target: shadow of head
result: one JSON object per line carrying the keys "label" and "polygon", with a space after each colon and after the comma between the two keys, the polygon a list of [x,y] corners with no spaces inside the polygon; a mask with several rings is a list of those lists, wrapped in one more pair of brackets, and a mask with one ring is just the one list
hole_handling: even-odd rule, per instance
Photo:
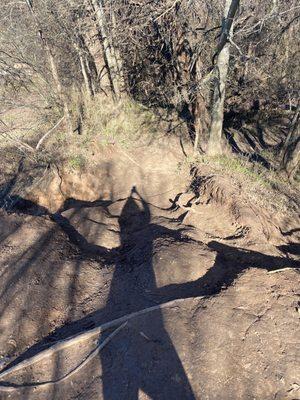
{"label": "shadow of head", "polygon": [[121,231],[130,227],[132,229],[137,230],[142,228],[146,226],[150,223],[151,219],[151,214],[149,206],[141,195],[140,195],[135,186],[133,186],[131,190],[130,195],[126,200],[119,217],[118,220],[120,227]]}

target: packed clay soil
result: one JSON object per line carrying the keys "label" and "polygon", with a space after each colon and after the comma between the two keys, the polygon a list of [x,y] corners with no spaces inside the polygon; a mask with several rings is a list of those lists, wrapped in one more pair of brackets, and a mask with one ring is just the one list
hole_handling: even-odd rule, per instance
{"label": "packed clay soil", "polygon": [[241,186],[237,187],[230,179],[199,170],[188,181],[189,171],[177,163],[184,159],[179,146],[168,142],[124,151],[117,148],[104,151],[98,164],[88,171],[73,173],[62,170],[51,170],[40,185],[24,199],[19,198],[14,206],[0,212],[0,399],[45,400],[132,400],[136,399],[263,400],[300,400],[300,339],[299,219],[297,215],[275,215],[248,201]]}

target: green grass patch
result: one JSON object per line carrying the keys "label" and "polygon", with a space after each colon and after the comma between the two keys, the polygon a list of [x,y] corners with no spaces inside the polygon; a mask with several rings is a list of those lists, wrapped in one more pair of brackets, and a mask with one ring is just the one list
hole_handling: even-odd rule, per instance
{"label": "green grass patch", "polygon": [[244,177],[248,180],[253,182],[257,182],[263,185],[267,186],[271,186],[275,183],[279,183],[280,179],[274,170],[269,170],[260,164],[251,162],[245,158],[239,157],[229,157],[224,155],[211,157],[204,155],[200,155],[195,158],[192,163],[195,164],[204,164],[210,166],[218,171],[222,171],[228,174],[234,174],[239,175]]}
{"label": "green grass patch", "polygon": [[81,170],[85,163],[85,161],[84,157],[80,154],[76,154],[71,156],[70,156],[68,160],[68,165],[71,170]]}

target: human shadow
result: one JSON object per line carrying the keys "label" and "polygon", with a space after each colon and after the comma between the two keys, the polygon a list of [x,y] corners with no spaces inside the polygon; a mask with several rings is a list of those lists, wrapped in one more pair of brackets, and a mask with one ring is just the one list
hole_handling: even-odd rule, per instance
{"label": "human shadow", "polygon": [[[30,357],[53,344],[53,339],[62,339],[93,326],[89,325],[93,320],[104,322],[154,305],[168,300],[167,296],[157,298],[157,288],[153,266],[153,241],[158,238],[166,238],[181,242],[190,240],[182,235],[183,229],[171,229],[151,222],[151,212],[148,204],[134,187],[128,198],[107,202],[100,199],[94,202],[83,202],[72,199],[67,200],[60,211],[53,214],[34,203],[21,198],[15,199],[15,207],[10,211],[39,216],[48,216],[62,229],[69,239],[80,251],[81,257],[88,258],[92,257],[103,265],[103,261],[114,269],[105,306],[99,310],[95,314],[67,326],[59,330],[28,350],[6,367],[11,367],[26,358]],[[109,346],[109,352],[105,348],[100,355],[102,367],[103,399],[137,399],[140,389],[154,399],[171,399],[180,398],[189,400],[194,398],[193,392],[178,355],[165,328],[161,312],[158,310],[151,318],[151,327],[155,329],[151,338],[141,336],[139,332],[130,332],[124,339],[119,350],[112,347],[120,345],[115,339]],[[112,250],[89,242],[72,224],[69,218],[63,213],[68,210],[76,209],[101,207],[108,217],[118,220],[120,231],[120,246]],[[119,215],[112,215],[107,207],[119,201],[126,201]],[[129,366],[123,374],[116,363],[118,357],[121,363]],[[133,340],[140,345],[136,347],[129,345]],[[153,370],[149,375],[149,364]],[[124,340],[127,342],[124,353]]]}
{"label": "human shadow", "polygon": [[[155,327],[152,332],[155,336],[150,339],[129,327],[127,334],[123,336],[122,340],[114,340],[109,349],[103,349],[100,355],[102,370],[103,398],[107,400],[138,399],[139,391],[146,393],[151,399],[194,399],[193,392],[179,357],[165,328],[161,311],[159,309],[151,318],[151,328]],[[114,314],[119,310],[124,309],[124,303],[129,313],[149,306],[149,299],[145,294],[155,293],[157,288],[152,259],[153,253],[153,241],[155,237],[170,233],[167,228],[159,227],[151,222],[151,213],[148,205],[133,186],[130,196],[126,201],[118,219],[120,230],[120,257],[115,267],[106,304],[107,308]],[[133,255],[132,250],[137,242],[142,243],[142,248],[138,249],[141,253]],[[137,279],[138,274],[143,276],[142,283]],[[167,350],[167,359],[160,356]],[[142,241],[137,237],[142,235]]]}
{"label": "human shadow", "polygon": [[[112,215],[108,208],[114,201],[79,202],[74,199],[65,203],[62,212],[70,208],[100,207],[106,210],[108,217],[118,219],[120,231],[120,246],[112,251],[98,245],[92,245],[73,226],[69,219],[60,213],[52,214],[32,203],[24,202],[21,198],[17,203],[22,212],[39,216],[46,214],[58,224],[72,242],[80,251],[80,257],[92,257],[98,260],[101,266],[104,259],[114,269],[105,306],[83,318],[61,327],[13,361],[8,368],[52,345],[53,341],[66,339],[75,334],[103,323],[152,306],[180,298],[184,298],[215,295],[233,283],[240,273],[249,268],[258,268],[270,271],[290,267],[299,268],[299,263],[291,258],[267,255],[256,251],[239,248],[215,241],[208,242],[208,248],[217,254],[214,263],[198,280],[185,283],[167,285],[163,287],[157,287],[153,263],[153,255],[155,251],[154,241],[167,239],[180,243],[187,241],[196,242],[183,234],[184,230],[177,225],[174,230],[152,222],[149,205],[138,192],[136,188],[132,188],[129,198],[117,200],[125,202],[120,215]],[[146,324],[147,330],[142,334],[128,325],[100,353],[102,372],[103,399],[137,399],[140,391],[155,399],[194,399],[195,397],[180,359],[165,328],[162,314],[159,308]],[[107,333],[99,338],[101,343],[107,337]],[[171,211],[176,205],[172,202]]]}

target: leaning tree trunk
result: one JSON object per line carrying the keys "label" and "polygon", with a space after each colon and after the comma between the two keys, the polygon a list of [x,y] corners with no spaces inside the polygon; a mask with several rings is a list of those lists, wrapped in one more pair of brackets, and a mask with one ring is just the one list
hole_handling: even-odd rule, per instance
{"label": "leaning tree trunk", "polygon": [[118,61],[116,57],[116,53],[114,49],[109,40],[104,10],[102,0],[91,0],[94,9],[96,14],[99,30],[104,59],[105,65],[110,83],[111,89],[115,97],[119,98],[121,91],[121,86],[119,70]]}
{"label": "leaning tree trunk", "polygon": [[[79,24],[78,25],[78,20],[81,16],[73,12],[72,14],[72,22],[74,26],[74,32],[72,36],[72,42],[75,50],[78,56],[80,64],[80,67],[85,87],[85,91],[89,98],[93,97],[95,93],[93,84],[93,80],[90,69],[88,63],[88,59],[91,55],[86,45],[84,36],[81,32],[81,28]],[[76,8],[76,0],[67,0],[71,10],[72,10],[75,5]]]}
{"label": "leaning tree trunk", "polygon": [[72,121],[70,112],[68,104],[61,82],[59,77],[58,70],[52,50],[46,38],[43,37],[43,31],[35,12],[33,8],[32,1],[26,0],[27,5],[32,15],[35,26],[45,52],[48,58],[49,63],[52,75],[56,88],[57,93],[63,106],[64,111],[64,115],[67,125],[68,132],[71,133],[73,132],[72,125]]}
{"label": "leaning tree trunk", "polygon": [[85,68],[90,82],[92,93],[93,91],[94,95],[96,94],[98,90],[97,87],[98,73],[94,57],[88,45],[85,42],[83,37],[82,40],[83,49],[85,57],[84,56]]}
{"label": "leaning tree trunk", "polygon": [[214,91],[213,102],[211,117],[211,123],[207,153],[210,155],[216,155],[224,153],[224,147],[222,139],[222,135],[224,115],[224,107],[226,84],[228,74],[230,54],[230,42],[229,40],[232,34],[233,28],[233,21],[239,5],[239,0],[225,0],[224,16],[222,26],[222,30],[216,54],[214,58],[217,57],[216,67],[218,75]]}
{"label": "leaning tree trunk", "polygon": [[62,102],[64,111],[64,115],[67,125],[67,129],[70,135],[71,134],[73,133],[72,122],[71,116],[67,100],[64,93],[59,77],[57,68],[54,57],[50,48],[47,42],[44,43],[44,44],[48,57],[51,69],[52,75],[54,81],[56,86],[56,90],[59,97]]}
{"label": "leaning tree trunk", "polygon": [[79,57],[81,68],[82,73],[85,85],[86,91],[90,99],[91,98],[94,96],[94,92],[92,84],[92,81],[89,72],[87,68],[87,62],[86,57],[83,53],[79,51]]}
{"label": "leaning tree trunk", "polygon": [[293,180],[299,168],[300,162],[300,128],[299,124],[300,120],[300,101],[298,101],[298,106],[290,127],[289,132],[286,139],[282,149],[281,156],[282,154],[281,167],[284,171],[285,170],[290,180]]}
{"label": "leaning tree trunk", "polygon": [[79,34],[75,37],[74,43],[74,47],[78,55],[79,60],[84,83],[86,92],[89,98],[91,98],[95,95],[92,79],[91,72],[88,66],[87,52],[86,51],[84,43],[84,38]]}

